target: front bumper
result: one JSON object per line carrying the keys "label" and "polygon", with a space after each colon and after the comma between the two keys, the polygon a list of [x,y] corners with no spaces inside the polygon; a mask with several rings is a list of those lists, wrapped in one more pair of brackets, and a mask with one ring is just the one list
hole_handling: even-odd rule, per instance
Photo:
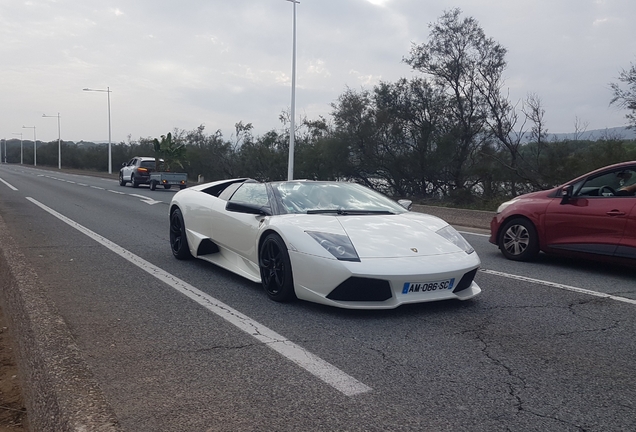
{"label": "front bumper", "polygon": [[[296,295],[301,299],[343,308],[356,309],[392,309],[404,304],[453,299],[466,300],[475,296],[481,292],[480,287],[472,280],[480,264],[480,260],[475,253],[469,255],[463,252],[423,257],[364,259],[360,262],[348,262],[328,259],[290,251]],[[454,279],[453,289],[436,289],[431,291],[403,293],[405,284],[414,283],[431,283]],[[458,286],[464,277],[463,287]]]}

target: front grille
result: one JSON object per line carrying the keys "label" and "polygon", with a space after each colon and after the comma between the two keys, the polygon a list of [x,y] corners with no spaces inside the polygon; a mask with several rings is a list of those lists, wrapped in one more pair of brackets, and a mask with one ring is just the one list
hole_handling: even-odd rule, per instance
{"label": "front grille", "polygon": [[342,283],[326,296],[328,299],[338,301],[375,301],[379,302],[384,301],[392,297],[392,293],[389,282],[385,280],[355,277],[351,277]]}
{"label": "front grille", "polygon": [[466,289],[470,287],[478,269],[475,269],[465,274],[464,275],[453,291],[453,293],[457,293]]}

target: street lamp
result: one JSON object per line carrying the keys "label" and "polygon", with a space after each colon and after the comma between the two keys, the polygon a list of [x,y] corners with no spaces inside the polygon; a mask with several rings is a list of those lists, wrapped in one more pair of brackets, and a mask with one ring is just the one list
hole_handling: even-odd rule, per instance
{"label": "street lamp", "polygon": [[21,148],[20,154],[21,158],[20,159],[20,164],[23,164],[23,133],[13,133],[13,135],[19,135],[20,137],[20,150]]}
{"label": "street lamp", "polygon": [[51,116],[43,114],[42,118],[43,117],[57,117],[58,123],[58,169],[61,169],[61,138],[60,119],[60,115],[58,111],[58,114],[54,116]]}
{"label": "street lamp", "polygon": [[37,144],[36,137],[36,126],[30,127],[23,126],[22,128],[32,128],[34,132],[34,166],[37,166],[37,149],[36,142]]}
{"label": "street lamp", "polygon": [[83,91],[106,92],[108,96],[108,123],[109,135],[108,156],[108,169],[109,174],[112,174],[112,163],[111,140],[111,120],[110,97],[110,92],[111,92],[108,86],[106,90],[100,89],[96,89],[84,88]]}
{"label": "street lamp", "polygon": [[296,4],[300,4],[300,1],[294,0],[286,0],[286,1],[293,3],[293,35],[292,70],[292,83],[291,106],[291,116],[289,149],[288,172],[288,180],[293,180],[294,160],[294,150],[295,128],[295,95],[296,73]]}

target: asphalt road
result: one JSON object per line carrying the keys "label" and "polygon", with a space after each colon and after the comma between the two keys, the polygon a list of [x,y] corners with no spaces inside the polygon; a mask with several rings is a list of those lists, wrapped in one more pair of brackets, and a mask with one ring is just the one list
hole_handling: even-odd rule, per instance
{"label": "asphalt road", "polygon": [[[453,301],[404,306],[390,311],[350,311],[301,302],[280,304],[269,301],[260,286],[202,261],[176,261],[169,249],[167,208],[174,190],[120,187],[116,181],[0,164],[0,214],[16,250],[35,274],[59,320],[69,331],[82,371],[105,408],[125,431],[565,431],[636,431],[636,281],[634,270],[541,256],[535,264],[506,261],[480,230],[463,231],[483,262],[476,279],[484,292],[468,302]],[[278,344],[298,349],[329,369],[322,379],[274,349]],[[240,321],[259,328],[251,334],[227,320],[227,306]],[[272,331],[284,342],[271,343],[258,337]],[[223,309],[216,313],[204,305],[214,301]]]}

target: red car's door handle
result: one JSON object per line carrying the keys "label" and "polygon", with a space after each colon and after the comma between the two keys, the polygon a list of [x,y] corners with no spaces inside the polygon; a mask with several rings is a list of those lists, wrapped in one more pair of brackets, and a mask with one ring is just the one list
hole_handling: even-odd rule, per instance
{"label": "red car's door handle", "polygon": [[626,213],[618,210],[610,210],[612,211],[608,211],[606,214],[610,216],[622,216],[626,215]]}

